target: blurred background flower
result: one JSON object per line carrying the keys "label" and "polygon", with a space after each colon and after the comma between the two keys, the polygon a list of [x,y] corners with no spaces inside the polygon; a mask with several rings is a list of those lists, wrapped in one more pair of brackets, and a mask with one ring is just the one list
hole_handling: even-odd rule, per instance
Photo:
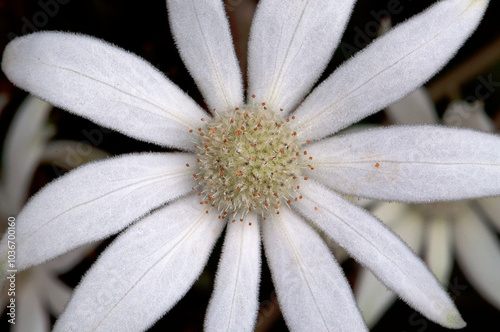
{"label": "blurred background flower", "polygon": [[[19,106],[9,127],[2,146],[0,186],[0,233],[6,231],[8,218],[15,217],[28,198],[31,186],[31,182],[40,163],[45,162],[50,163],[54,161],[66,169],[74,168],[87,161],[103,158],[107,156],[105,152],[82,142],[64,141],[49,141],[55,133],[55,127],[48,122],[49,115],[52,109],[51,105],[35,97],[29,96]],[[16,274],[15,304],[16,324],[10,326],[12,331],[49,331],[52,324],[50,319],[51,315],[55,317],[59,316],[70,297],[72,291],[70,287],[58,279],[58,275],[68,272],[88,254],[96,245],[86,246],[41,265]],[[11,297],[7,292],[7,286],[0,295],[0,308],[4,309],[10,302]],[[78,160],[74,157],[78,155],[77,149],[83,149],[86,153]],[[73,153],[71,160],[68,153]]]}
{"label": "blurred background flower", "polygon": [[[500,197],[466,201],[419,204],[375,203],[370,210],[401,237],[416,253],[420,254],[441,283],[449,288],[449,293],[454,297],[459,296],[461,291],[456,279],[449,280],[455,258],[461,271],[470,283],[480,295],[500,310],[500,242],[496,232],[500,231]],[[356,299],[368,326],[373,328],[397,298],[367,270],[363,268],[359,274],[355,289]],[[386,113],[393,124],[409,124],[440,123],[438,115],[425,88],[420,88],[410,95],[387,108]],[[442,125],[465,127],[490,132],[495,131],[495,125],[486,115],[481,101],[470,103],[463,101],[453,101],[443,115]]]}

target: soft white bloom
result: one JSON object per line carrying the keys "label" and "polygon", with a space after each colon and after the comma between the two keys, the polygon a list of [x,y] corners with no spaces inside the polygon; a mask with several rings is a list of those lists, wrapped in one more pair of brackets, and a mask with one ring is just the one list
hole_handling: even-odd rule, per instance
{"label": "soft white bloom", "polygon": [[[35,171],[43,159],[49,159],[58,155],[52,152],[47,156],[46,149],[55,150],[51,147],[53,143],[66,144],[66,141],[49,141],[54,133],[54,127],[48,124],[48,116],[52,109],[51,105],[35,97],[28,96],[19,107],[8,130],[3,147],[0,183],[0,201],[1,233],[5,231],[9,217],[15,217],[22,207],[28,197],[29,188]],[[45,264],[31,268],[16,275],[16,317],[15,324],[11,325],[13,331],[50,331],[50,314],[59,316],[70,297],[71,289],[58,279],[57,275],[64,273],[77,264],[90,249],[88,245]],[[5,308],[11,297],[7,294],[7,287],[0,295],[0,308]],[[98,155],[103,155],[103,151],[98,151]],[[89,147],[93,152],[97,149]],[[93,156],[97,153],[88,153]]]}
{"label": "soft white bloom", "polygon": [[[372,212],[382,220],[406,242],[416,253],[421,254],[429,267],[444,286],[448,285],[455,255],[460,267],[465,275],[478,292],[492,304],[500,309],[500,244],[489,222],[491,220],[496,230],[500,232],[500,198],[495,197],[472,201],[466,201],[412,205],[393,203],[383,203],[376,205]],[[356,299],[368,326],[374,326],[385,312],[396,300],[396,295],[388,290],[367,269],[363,269],[360,273],[355,290]],[[437,124],[439,120],[433,104],[425,89],[420,88],[402,100],[388,107],[387,112],[388,116],[394,123],[403,124],[432,123]],[[443,125],[466,127],[484,131],[493,131],[495,126],[485,113],[481,101],[470,104],[463,101],[458,101],[451,104],[443,116]]]}
{"label": "soft white bloom", "polygon": [[12,82],[56,105],[138,139],[188,151],[184,153],[151,153],[126,155],[87,165],[62,177],[39,192],[18,216],[19,268],[27,268],[79,246],[112,235],[131,225],[102,255],[79,286],[54,330],[145,330],[181,299],[201,272],[218,237],[226,226],[225,240],[212,298],[206,315],[205,328],[210,331],[233,330],[251,331],[257,314],[261,235],[282,311],[290,330],[331,330],[356,331],[367,330],[342,271],[306,218],[326,233],[417,310],[435,322],[454,329],[465,324],[444,289],[416,255],[382,223],[366,211],[343,199],[340,194],[414,202],[496,195],[500,194],[500,137],[466,130],[424,126],[368,130],[322,139],[403,97],[426,81],[449,60],[479,22],[489,1],[444,0],[390,31],[337,69],[334,73],[306,97],[337,46],[355,1],[296,1],[260,0],[250,33],[247,99],[243,95],[243,84],[222,1],[167,0],[172,32],[182,57],[204,97],[213,118],[152,66],[130,53],[92,37],[56,32],[37,33],[11,41],[3,55],[2,68]]}

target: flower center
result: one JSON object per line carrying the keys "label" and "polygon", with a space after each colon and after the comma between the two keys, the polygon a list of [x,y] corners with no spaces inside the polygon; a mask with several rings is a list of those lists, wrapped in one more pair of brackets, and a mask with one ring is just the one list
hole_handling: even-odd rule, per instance
{"label": "flower center", "polygon": [[290,203],[290,199],[296,194],[297,180],[301,173],[300,146],[297,141],[295,132],[290,129],[289,119],[284,119],[279,115],[266,109],[264,105],[246,105],[231,111],[222,112],[207,122],[206,127],[197,129],[201,141],[196,146],[198,150],[198,171],[194,176],[199,182],[200,195],[207,204],[217,208],[223,217],[229,214],[235,214],[242,218],[250,211],[254,211],[263,215],[271,211],[278,214],[280,205]]}

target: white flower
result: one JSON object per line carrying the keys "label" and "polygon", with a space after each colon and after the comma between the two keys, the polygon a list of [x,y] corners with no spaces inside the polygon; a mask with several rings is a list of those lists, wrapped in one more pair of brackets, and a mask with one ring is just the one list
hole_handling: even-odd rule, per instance
{"label": "white flower", "polygon": [[[444,286],[448,286],[455,255],[462,271],[477,291],[492,304],[500,309],[500,244],[488,221],[492,221],[496,230],[500,231],[499,197],[470,201],[466,201],[412,205],[393,203],[382,203],[375,206],[373,213],[382,220],[404,240],[415,252],[420,254],[438,279]],[[396,299],[396,295],[388,291],[368,270],[363,269],[360,273],[355,289],[356,299],[368,326],[374,326]],[[430,123],[438,124],[439,119],[431,99],[422,87],[402,100],[388,107],[388,116],[393,123],[405,124]],[[451,104],[443,116],[443,125],[466,127],[486,131],[494,131],[494,125],[484,112],[482,102],[469,103],[458,101]]]}
{"label": "white flower", "polygon": [[[465,326],[453,303],[426,267],[397,236],[366,211],[348,202],[335,192],[357,196],[415,202],[499,195],[500,138],[472,131],[425,126],[369,130],[307,143],[324,138],[395,101],[422,84],[448,61],[479,23],[489,1],[449,0],[440,2],[392,30],[341,66],[306,98],[307,93],[322,72],[339,40],[355,1],[260,1],[253,23],[249,43],[248,96],[243,98],[243,84],[221,1],[167,0],[172,31],[181,55],[213,115],[214,119],[153,67],[132,54],[94,38],[66,33],[47,32],[34,34],[14,40],[6,47],[1,68],[15,84],[61,107],[133,137],[165,146],[186,150],[190,153],[152,153],[127,155],[87,165],[53,182],[36,195],[18,217],[19,267],[26,268],[81,245],[114,234],[135,222],[103,253],[77,290],[54,330],[142,330],[148,328],[185,294],[202,270],[214,244],[227,224],[226,235],[214,291],[205,319],[206,330],[252,330],[257,313],[260,266],[260,233],[286,322],[291,330],[340,330],[357,331],[366,329],[344,275],[319,236],[304,219],[310,220],[378,276],[388,286],[428,318],[450,328]],[[238,218],[231,218],[233,208]]]}

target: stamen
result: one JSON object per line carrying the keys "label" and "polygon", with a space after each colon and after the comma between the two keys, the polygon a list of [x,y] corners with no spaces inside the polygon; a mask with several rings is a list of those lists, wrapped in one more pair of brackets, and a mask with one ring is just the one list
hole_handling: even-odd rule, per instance
{"label": "stamen", "polygon": [[[193,176],[199,183],[199,188],[207,201],[201,203],[216,207],[222,215],[222,220],[229,210],[235,215],[243,217],[251,211],[263,215],[270,212],[269,205],[273,205],[275,213],[279,214],[279,204],[283,201],[290,205],[292,196],[297,195],[297,182],[305,163],[300,156],[300,145],[296,140],[297,132],[292,132],[289,127],[290,119],[285,119],[273,112],[267,111],[265,101],[257,105],[248,105],[237,107],[230,111],[220,112],[210,119],[201,118],[206,122],[206,127],[198,128],[201,147],[196,146],[198,156],[196,165],[197,171]],[[186,163],[186,167],[193,166]]]}

